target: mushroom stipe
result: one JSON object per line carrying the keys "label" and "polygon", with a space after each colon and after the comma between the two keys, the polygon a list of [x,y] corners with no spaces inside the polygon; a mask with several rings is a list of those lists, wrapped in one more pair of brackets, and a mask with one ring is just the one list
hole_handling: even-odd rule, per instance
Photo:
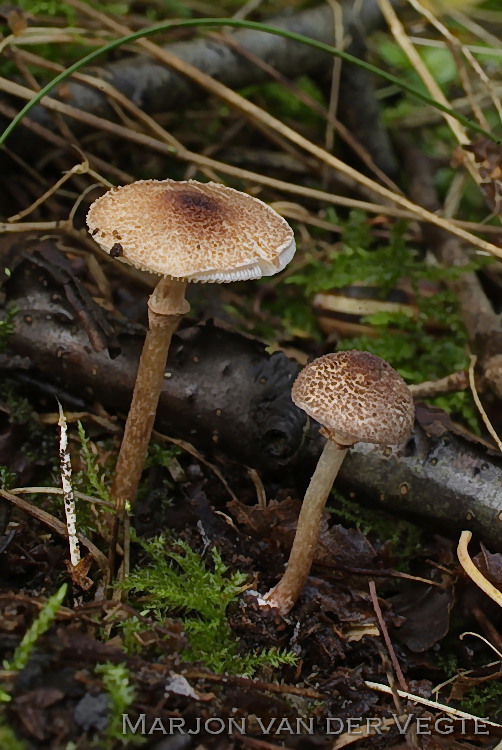
{"label": "mushroom stipe", "polygon": [[295,242],[292,230],[284,219],[266,204],[251,196],[220,184],[192,181],[146,180],[111,189],[91,205],[87,218],[90,233],[110,256],[162,277],[148,301],[149,327],[139,365],[135,387],[117,463],[111,493],[118,513],[122,513],[127,501],[133,505],[143,468],[161,390],[171,338],[181,318],[190,308],[184,296],[187,282],[226,282],[251,279],[274,274],[283,269],[295,254]]}

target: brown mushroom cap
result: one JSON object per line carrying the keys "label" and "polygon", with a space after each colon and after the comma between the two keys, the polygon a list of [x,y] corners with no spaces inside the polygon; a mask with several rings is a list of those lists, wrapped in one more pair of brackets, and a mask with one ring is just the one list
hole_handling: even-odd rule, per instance
{"label": "brown mushroom cap", "polygon": [[307,365],[297,376],[292,389],[293,402],[326,428],[337,442],[348,445],[358,442],[386,444],[397,444],[403,441],[412,430],[414,419],[414,405],[412,395],[405,382],[389,364],[379,357],[369,353],[353,350],[324,355]]}
{"label": "brown mushroom cap", "polygon": [[275,274],[291,260],[295,251],[294,235],[287,222],[271,208],[261,201],[247,194],[216,183],[200,183],[196,181],[177,181],[168,179],[162,181],[146,180],[111,189],[92,204],[87,216],[87,224],[92,235],[105,251],[138,268],[165,276],[193,281],[207,281],[220,282],[242,280]]}

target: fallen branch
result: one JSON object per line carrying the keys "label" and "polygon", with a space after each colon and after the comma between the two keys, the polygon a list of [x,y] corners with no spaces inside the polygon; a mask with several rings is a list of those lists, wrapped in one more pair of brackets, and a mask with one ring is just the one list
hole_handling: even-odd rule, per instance
{"label": "fallen branch", "polygon": [[[283,484],[306,484],[324,444],[315,424],[306,425],[306,417],[290,400],[290,386],[299,368],[281,352],[268,355],[262,342],[210,323],[182,330],[174,337],[159,404],[157,430],[187,440],[209,456],[222,455],[257,470],[261,476],[279,476]],[[502,550],[502,513],[500,509],[500,487],[502,483],[502,457],[456,432],[443,412],[418,406],[415,431],[406,445],[391,449],[358,443],[349,453],[340,475],[340,482],[358,502],[367,500],[385,510],[433,520],[436,527],[443,526],[449,532],[470,528],[493,548]],[[79,316],[92,331],[95,306],[90,303],[86,311],[72,307],[72,297],[62,298],[59,279],[64,256],[51,253],[55,267],[25,258],[14,269],[5,287],[7,303],[19,308],[10,342],[13,353],[30,359],[33,370],[16,372],[18,381],[51,393],[82,411],[98,399],[106,408],[125,413],[130,400],[144,333],[137,324],[123,324],[109,317],[106,322],[113,331],[113,340],[120,336],[121,354],[112,359],[106,350],[93,351]]]}

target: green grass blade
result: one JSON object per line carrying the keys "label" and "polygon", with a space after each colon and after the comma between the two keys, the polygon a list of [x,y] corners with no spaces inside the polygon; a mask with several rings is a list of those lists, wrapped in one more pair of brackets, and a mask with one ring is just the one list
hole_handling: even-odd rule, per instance
{"label": "green grass blade", "polygon": [[277,28],[262,23],[244,20],[237,20],[225,18],[206,18],[164,22],[146,29],[143,29],[112,41],[93,51],[70,66],[41,89],[20,111],[6,128],[0,137],[0,145],[4,144],[17,125],[30,110],[36,104],[56,86],[82,67],[99,57],[123,45],[133,41],[175,28],[200,27],[212,27],[227,26],[239,28],[245,28],[277,35],[312,47],[338,57],[350,63],[355,64],[397,86],[411,95],[440,110],[449,114],[465,126],[500,144],[501,142],[471,119],[435,101],[422,92],[391,74],[371,64],[322,42],[314,40],[292,31]]}

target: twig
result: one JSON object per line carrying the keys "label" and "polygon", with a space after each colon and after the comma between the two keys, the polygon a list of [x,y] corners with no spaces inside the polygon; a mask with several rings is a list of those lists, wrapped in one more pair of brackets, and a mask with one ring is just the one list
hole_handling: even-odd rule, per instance
{"label": "twig", "polygon": [[[429,586],[444,588],[444,584],[434,580],[408,574],[399,571],[382,569],[383,570],[376,570],[372,568],[363,568],[343,565],[341,564],[331,564],[329,565],[325,562],[316,562],[316,567],[326,567],[330,569],[337,570],[351,574],[365,576],[371,576],[377,578],[397,578],[419,582],[423,583]],[[324,546],[321,538],[319,545]]]}
{"label": "twig", "polygon": [[[340,81],[342,62],[341,58],[337,57],[333,61],[332,70],[330,94],[328,111],[329,117],[326,128],[325,139],[325,147],[328,152],[333,151],[335,130],[333,121],[336,116],[338,105]],[[344,40],[344,22],[342,6],[337,0],[328,0],[330,6],[333,14],[334,30],[334,35],[335,39],[334,46],[343,50]]]}
{"label": "twig", "polygon": [[258,690],[281,694],[289,694],[317,700],[324,698],[326,696],[321,692],[314,689],[279,683],[274,683],[226,674],[222,675],[195,669],[188,669],[183,671],[183,675],[187,678],[204,680],[209,682],[213,682],[231,685],[249,690],[253,689]]}
{"label": "twig", "polygon": [[[454,708],[450,706],[426,699],[398,689],[399,696],[407,699],[419,704],[440,710],[457,718],[462,718],[474,720],[486,725],[502,729],[502,725],[491,721]],[[369,681],[365,681],[366,687],[373,690],[391,695],[393,690],[386,685]]]}
{"label": "twig", "polygon": [[[24,117],[20,124],[27,129],[61,149],[68,151],[73,148],[73,145],[61,136],[54,133],[49,129],[39,124],[29,117]],[[98,157],[93,154],[86,151],[86,156],[88,160],[103,172],[107,172],[115,176],[120,182],[125,183],[134,181],[133,177],[124,171]],[[0,104],[0,113],[11,120],[17,114],[17,110],[2,101]],[[15,160],[20,160],[19,156],[4,146],[5,151]],[[44,185],[44,181],[34,170],[30,170],[37,175],[36,179]],[[24,167],[29,169],[29,165],[25,164]]]}
{"label": "twig", "polygon": [[[211,31],[208,36],[226,44],[254,63],[258,67],[263,70],[289,90],[293,92],[295,96],[327,121],[327,125],[337,132],[345,142],[381,181],[394,191],[401,192],[397,185],[375,164],[371,154],[354,136],[348,127],[334,116],[332,112],[327,110],[316,100],[283,75],[279,73],[269,64],[262,59],[242,47],[230,36],[225,36]],[[341,61],[336,57],[335,63]],[[326,146],[327,151],[331,149]]]}
{"label": "twig", "polygon": [[369,588],[373,605],[380,629],[383,637],[395,672],[400,686],[403,691],[407,691],[408,687],[398,661],[385,623],[382,614],[377,595],[375,583],[374,581],[369,581]]}
{"label": "twig", "polygon": [[48,199],[52,195],[59,190],[60,187],[75,174],[88,174],[95,179],[99,180],[99,182],[109,188],[114,185],[90,168],[88,159],[82,154],[84,159],[83,163],[77,164],[69,170],[53,185],[41,196],[37,199],[29,206],[18,213],[8,218],[8,222],[17,222],[32,212]]}
{"label": "twig", "polygon": [[259,474],[254,468],[248,467],[247,469],[247,473],[250,478],[255,486],[257,497],[257,502],[259,507],[263,508],[267,508],[267,497],[265,488],[263,483]]}
{"label": "twig", "polygon": [[472,533],[465,529],[461,534],[457,549],[457,553],[460,564],[466,573],[481,590],[502,608],[502,593],[489,581],[485,577],[474,564],[468,553],[468,545],[472,537]]}
{"label": "twig", "polygon": [[[29,494],[64,494],[64,489],[57,487],[25,487],[23,488],[19,488],[9,489],[10,493],[14,495]],[[74,495],[78,498],[90,503],[103,506],[113,510],[115,506],[113,503],[87,495],[78,491],[74,491]]]}
{"label": "twig", "polygon": [[[498,397],[502,397],[502,373],[498,364],[502,343],[502,329],[500,317],[496,315],[491,302],[486,295],[479,279],[474,271],[466,270],[461,275],[446,282],[458,300],[460,309],[471,345],[479,354],[481,367],[484,372],[486,387],[496,393]],[[401,152],[409,177],[410,191],[413,198],[432,211],[440,211],[441,207],[433,180],[433,170],[432,165],[422,152],[406,143],[401,143]],[[463,248],[462,244],[432,226],[423,226],[422,231],[426,242],[440,263],[446,267],[459,268],[468,264],[468,257]]]}
{"label": "twig", "polygon": [[[60,521],[50,514],[19,497],[5,490],[0,488],[0,496],[7,500],[12,504],[33,517],[59,535],[68,539],[68,530],[65,524]],[[78,539],[89,551],[99,566],[103,570],[107,570],[108,564],[106,557],[89,539],[79,532],[77,535]]]}
{"label": "twig", "polygon": [[[490,18],[490,11],[486,11],[472,7],[469,10],[469,15],[465,14],[451,5],[448,10],[448,15],[470,32],[489,45],[501,51],[502,45],[500,38],[491,33],[485,28],[472,20],[476,15],[489,23],[491,22],[500,23],[500,14],[494,13],[494,18]],[[477,49],[482,54],[488,49],[485,47],[481,47]]]}
{"label": "twig", "polygon": [[492,425],[485,411],[478,394],[476,386],[474,370],[477,360],[477,356],[472,354],[470,355],[469,376],[469,382],[474,401],[484,423],[489,433],[495,442],[501,452],[502,452],[502,442]]}
{"label": "twig", "polygon": [[468,376],[465,370],[461,370],[450,374],[442,378],[431,381],[426,381],[416,384],[412,384],[408,386],[412,394],[414,399],[432,398],[448,392],[465,390],[469,384]]}

